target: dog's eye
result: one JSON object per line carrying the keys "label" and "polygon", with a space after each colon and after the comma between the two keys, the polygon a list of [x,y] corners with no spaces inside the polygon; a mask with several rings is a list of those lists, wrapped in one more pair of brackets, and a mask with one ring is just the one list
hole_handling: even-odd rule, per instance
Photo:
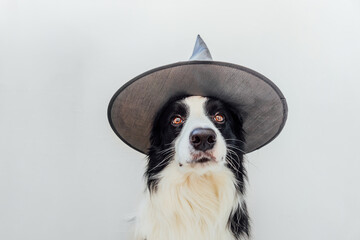
{"label": "dog's eye", "polygon": [[214,115],[213,119],[218,123],[224,123],[225,119],[225,117],[224,116],[220,114],[215,114],[217,115]]}
{"label": "dog's eye", "polygon": [[174,117],[173,117],[172,121],[172,125],[177,126],[178,126],[184,123],[184,119],[180,116],[176,116]]}

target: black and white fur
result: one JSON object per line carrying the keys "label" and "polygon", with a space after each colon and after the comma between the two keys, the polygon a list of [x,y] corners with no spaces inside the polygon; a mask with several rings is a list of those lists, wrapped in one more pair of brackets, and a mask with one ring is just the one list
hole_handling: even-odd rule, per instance
{"label": "black and white fur", "polygon": [[[149,150],[148,163],[145,175],[147,186],[144,199],[136,219],[135,240],[238,240],[249,239],[249,219],[244,198],[246,175],[246,171],[243,164],[243,145],[245,140],[242,128],[242,118],[231,106],[217,99],[195,96],[175,98],[160,110],[154,122],[151,137],[151,146]],[[198,148],[194,143],[199,142],[194,133],[201,132],[203,128],[214,134],[211,138],[204,138],[205,144],[208,139],[210,146]],[[181,124],[174,124],[172,120],[178,116],[183,120]],[[219,115],[225,120],[220,123],[214,118]]]}

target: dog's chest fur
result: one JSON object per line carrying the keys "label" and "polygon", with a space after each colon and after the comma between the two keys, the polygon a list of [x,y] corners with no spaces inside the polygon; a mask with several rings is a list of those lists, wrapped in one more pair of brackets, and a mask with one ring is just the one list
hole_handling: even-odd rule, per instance
{"label": "dog's chest fur", "polygon": [[147,192],[139,216],[137,217],[136,236],[136,240],[182,240],[186,239],[207,240],[231,240],[235,239],[228,226],[229,217],[232,211],[239,207],[241,199],[235,188],[233,175],[231,171],[226,168],[219,169],[200,175],[194,172],[182,173],[176,165],[176,163],[172,163],[161,173],[160,180],[155,193],[151,193]]}

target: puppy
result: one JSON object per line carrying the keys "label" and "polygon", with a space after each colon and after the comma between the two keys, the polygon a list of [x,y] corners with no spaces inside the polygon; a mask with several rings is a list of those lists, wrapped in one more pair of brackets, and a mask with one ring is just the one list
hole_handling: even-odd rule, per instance
{"label": "puppy", "polygon": [[244,132],[242,128],[243,121],[238,111],[228,104],[217,99],[198,96],[177,97],[168,102],[158,113],[153,124],[151,136],[151,146],[149,150],[147,168],[145,174],[145,178],[147,186],[144,199],[136,218],[135,235],[135,240],[239,240],[248,239],[250,230],[248,213],[244,199],[246,172],[243,163],[243,146],[245,142]]}

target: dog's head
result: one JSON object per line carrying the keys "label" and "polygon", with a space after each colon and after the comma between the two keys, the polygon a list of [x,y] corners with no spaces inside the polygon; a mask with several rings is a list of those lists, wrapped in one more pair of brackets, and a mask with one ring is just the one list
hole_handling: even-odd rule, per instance
{"label": "dog's head", "polygon": [[228,167],[233,171],[235,175],[245,175],[242,165],[243,153],[244,136],[242,128],[242,118],[230,105],[217,99],[198,96],[192,96],[174,99],[164,106],[159,112],[154,122],[151,137],[151,146],[149,152],[149,160],[147,172],[149,188],[156,187],[156,180],[155,176],[167,166],[171,162],[175,161],[179,167],[185,169],[185,171],[198,171],[200,174],[215,168]]}

